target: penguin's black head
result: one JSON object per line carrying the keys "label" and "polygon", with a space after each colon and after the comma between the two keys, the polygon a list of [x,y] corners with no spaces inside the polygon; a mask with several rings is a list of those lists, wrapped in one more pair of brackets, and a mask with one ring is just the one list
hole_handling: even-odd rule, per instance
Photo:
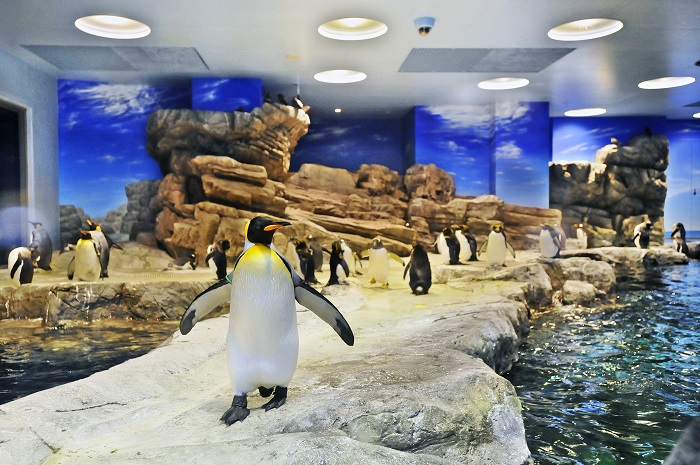
{"label": "penguin's black head", "polygon": [[375,237],[372,241],[372,248],[374,249],[383,248],[383,244],[381,238],[377,237]]}
{"label": "penguin's black head", "polygon": [[444,227],[442,231],[444,237],[449,237],[453,235],[453,232],[451,228],[447,227]]}
{"label": "penguin's black head", "polygon": [[249,222],[246,235],[249,242],[256,244],[263,244],[267,245],[271,244],[274,233],[278,228],[291,225],[291,223],[284,221],[276,221],[271,218],[263,216],[259,216],[254,218]]}
{"label": "penguin's black head", "polygon": [[92,238],[90,231],[88,231],[80,230],[81,235],[80,239],[87,240],[91,240]]}
{"label": "penguin's black head", "polygon": [[342,251],[342,246],[340,241],[335,241],[332,243],[332,247],[331,251],[334,253],[341,253]]}
{"label": "penguin's black head", "polygon": [[653,227],[653,223],[649,221],[645,222],[645,225],[646,229],[652,229]]}

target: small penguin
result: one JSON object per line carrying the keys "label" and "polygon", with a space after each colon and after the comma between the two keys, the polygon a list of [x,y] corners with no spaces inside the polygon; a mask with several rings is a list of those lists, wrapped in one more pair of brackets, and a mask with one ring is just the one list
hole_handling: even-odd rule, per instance
{"label": "small penguin", "polygon": [[447,227],[443,229],[442,234],[448,249],[448,255],[449,257],[448,264],[453,265],[460,264],[459,260],[460,252],[461,247],[459,242],[452,229]]}
{"label": "small penguin", "polygon": [[230,241],[223,239],[209,246],[211,250],[208,249],[209,254],[205,257],[205,261],[210,268],[214,270],[218,279],[224,279],[227,274],[227,261],[226,252],[230,247]]}
{"label": "small penguin", "polygon": [[390,258],[400,263],[404,268],[405,264],[399,256],[386,250],[380,237],[375,237],[372,242],[372,248],[365,250],[361,253],[361,258],[369,257],[369,266],[370,284],[380,283],[382,288],[387,288],[389,284],[388,283],[389,261]]}
{"label": "small penguin", "polygon": [[561,251],[566,249],[566,234],[564,230],[558,223],[554,223],[552,226],[555,231],[559,234],[560,246]]}
{"label": "small penguin", "polygon": [[74,277],[78,280],[87,281],[95,281],[102,277],[101,252],[101,247],[100,243],[93,239],[91,231],[87,231],[81,230],[81,237],[77,242],[75,249],[75,254],[68,267],[67,272],[67,278],[71,281]]}
{"label": "small penguin", "polygon": [[321,271],[323,263],[323,252],[325,251],[330,254],[330,252],[323,248],[316,239],[313,235],[308,235],[306,239],[307,245],[310,251],[315,267],[315,271]]}
{"label": "small penguin", "polygon": [[292,265],[296,272],[303,277],[304,275],[301,268],[300,258],[296,250],[299,242],[296,237],[290,237],[288,241],[287,247],[284,254],[287,259]]}
{"label": "small penguin", "polygon": [[403,277],[404,281],[408,272],[409,276],[409,285],[413,294],[418,295],[427,294],[432,284],[432,277],[429,259],[424,247],[420,244],[413,245],[413,248],[408,263],[404,270]]}
{"label": "small penguin", "polygon": [[491,231],[486,241],[482,243],[477,254],[481,255],[485,249],[486,253],[487,261],[490,265],[498,265],[505,266],[506,255],[509,250],[512,255],[515,259],[515,253],[512,247],[506,237],[504,225],[501,223],[496,223],[491,226]]}
{"label": "small penguin", "polygon": [[673,238],[674,244],[674,248],[677,252],[681,252],[687,256],[689,255],[689,248],[686,242],[686,231],[684,225],[681,223],[677,223],[673,225],[673,230],[671,234],[671,238]]}
{"label": "small penguin", "polygon": [[543,257],[546,258],[560,258],[561,244],[561,234],[551,225],[544,223],[542,227],[539,237],[540,250]]}
{"label": "small penguin", "polygon": [[315,284],[319,284],[318,280],[315,276],[315,265],[313,256],[309,250],[305,241],[299,241],[296,248],[296,251],[300,261],[300,266],[303,277],[308,283]]}
{"label": "small penguin", "polygon": [[635,226],[634,230],[633,241],[636,247],[642,249],[648,249],[650,244],[650,234],[653,224],[649,221],[645,221]]}
{"label": "small penguin", "polygon": [[460,244],[460,261],[466,262],[469,261],[478,261],[477,256],[477,242],[473,235],[469,233],[469,229],[467,225],[462,225],[455,228],[455,235]]}
{"label": "small penguin", "polygon": [[344,254],[341,243],[340,241],[334,241],[332,244],[330,262],[330,278],[327,285],[344,284],[348,284],[347,278],[350,272],[347,264],[344,258]]}
{"label": "small penguin", "polygon": [[28,284],[32,282],[35,268],[34,262],[39,259],[36,248],[29,246],[31,247],[19,247],[11,250],[8,256],[8,268],[11,279],[15,281],[17,285]]}
{"label": "small penguin", "polygon": [[265,411],[282,406],[286,402],[288,386],[296,368],[299,343],[295,300],[313,312],[332,327],[348,346],[354,345],[354,335],[346,320],[333,304],[296,274],[290,264],[272,243],[274,233],[277,229],[291,224],[285,221],[275,221],[268,217],[258,216],[248,223],[245,230],[246,246],[226,279],[217,282],[194,299],[185,312],[180,322],[180,330],[183,335],[188,334],[196,323],[222,303],[230,300],[229,328],[227,338],[227,361],[229,374],[233,387],[233,400],[231,406],[220,419],[228,425],[244,420],[251,412],[247,407],[247,394],[257,389],[262,397],[274,396],[263,407]]}
{"label": "small penguin", "polygon": [[586,233],[584,227],[585,229],[584,223],[579,223],[575,225],[576,231],[576,236],[579,243],[580,248],[585,249],[589,248],[588,247],[587,233]]}
{"label": "small penguin", "polygon": [[345,260],[348,265],[353,264],[350,267],[351,273],[354,275],[362,275],[362,273],[357,270],[359,263],[359,267],[362,268],[362,263],[361,259],[357,253],[348,246],[344,239],[340,239],[341,246],[343,251],[343,255]]}
{"label": "small penguin", "polygon": [[113,247],[121,250],[123,249],[101,230],[101,226],[93,222],[88,218],[86,218],[86,222],[90,228],[92,239],[98,242],[101,247],[101,252],[100,256],[102,269],[102,278],[108,278],[108,267],[110,259],[110,249]]}
{"label": "small penguin", "polygon": [[168,264],[168,268],[173,268],[179,270],[189,270],[187,269],[195,270],[197,266],[196,257],[195,253],[189,253],[191,254],[182,255],[178,257],[172,261]]}
{"label": "small penguin", "polygon": [[30,234],[30,247],[36,248],[40,258],[37,263],[37,267],[47,271],[51,271],[51,262],[53,251],[52,241],[48,232],[40,222],[30,222],[34,227]]}

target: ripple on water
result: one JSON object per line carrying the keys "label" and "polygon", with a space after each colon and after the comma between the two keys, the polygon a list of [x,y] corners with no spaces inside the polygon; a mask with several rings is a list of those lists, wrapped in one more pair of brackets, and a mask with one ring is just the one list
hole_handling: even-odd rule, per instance
{"label": "ripple on water", "polygon": [[661,464],[673,447],[689,420],[700,413],[700,369],[696,351],[700,344],[700,297],[695,292],[700,282],[700,261],[659,270],[648,285],[628,280],[615,305],[591,309],[568,307],[536,315],[533,319],[531,331],[522,348],[519,362],[507,376],[516,388],[522,402],[529,446],[536,464],[632,464],[636,465]]}

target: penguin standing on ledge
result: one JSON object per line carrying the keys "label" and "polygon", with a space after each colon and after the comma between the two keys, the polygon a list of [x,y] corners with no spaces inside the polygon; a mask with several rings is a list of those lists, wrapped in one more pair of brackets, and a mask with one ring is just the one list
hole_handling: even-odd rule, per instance
{"label": "penguin standing on ledge", "polygon": [[347,322],[334,305],[300,278],[286,259],[272,244],[273,235],[277,229],[291,224],[285,221],[275,221],[268,217],[258,216],[248,223],[245,230],[246,246],[234,265],[234,269],[226,278],[213,285],[196,297],[186,310],[180,322],[180,330],[183,335],[189,333],[196,323],[220,304],[230,299],[229,328],[227,338],[227,363],[234,394],[231,406],[220,419],[228,425],[244,420],[251,412],[247,407],[247,394],[257,389],[262,397],[273,397],[262,407],[267,411],[281,406],[286,402],[288,386],[296,368],[299,344],[295,300],[313,312],[332,327],[346,344],[352,346],[354,342],[354,336]]}
{"label": "penguin standing on ledge", "polygon": [[332,244],[330,260],[330,278],[327,285],[344,284],[348,284],[347,278],[350,272],[346,261],[344,258],[344,252],[340,241],[334,241]]}
{"label": "penguin standing on ledge", "polygon": [[67,272],[67,278],[71,281],[74,277],[78,280],[87,281],[95,281],[102,277],[101,252],[101,245],[93,239],[91,231],[81,231],[81,237],[77,242],[75,249],[75,254],[68,267]]}
{"label": "penguin standing on ledge", "polygon": [[515,259],[515,253],[512,246],[507,240],[504,225],[500,222],[492,225],[490,234],[485,242],[483,242],[478,252],[480,254],[485,250],[487,257],[487,262],[491,265],[496,265],[505,266],[506,255],[509,250],[512,255]]}
{"label": "penguin standing on ledge", "polygon": [[372,242],[372,247],[361,252],[361,258],[369,257],[369,266],[370,284],[380,283],[383,289],[388,287],[389,259],[393,259],[400,263],[404,268],[405,264],[402,259],[397,255],[388,251],[384,246],[380,237],[375,237]]}
{"label": "penguin standing on ledge", "polygon": [[539,240],[541,253],[544,258],[561,258],[560,252],[562,247],[561,242],[561,235],[552,225],[544,224],[539,235]]}
{"label": "penguin standing on ledge", "polygon": [[686,242],[686,231],[684,225],[681,223],[677,223],[673,225],[673,230],[670,237],[674,239],[674,248],[677,252],[681,252],[687,256],[689,255],[689,250],[688,246]]}
{"label": "penguin standing on ledge", "polygon": [[10,274],[10,278],[15,281],[17,285],[28,284],[32,282],[35,268],[34,263],[37,258],[37,250],[33,247],[19,247],[10,251],[8,258],[8,269]]}
{"label": "penguin standing on ledge", "polygon": [[205,258],[205,261],[210,268],[214,270],[218,279],[225,279],[227,272],[227,261],[226,252],[230,247],[230,241],[224,239],[218,241],[210,246],[212,250],[208,254]]}
{"label": "penguin standing on ledge", "polygon": [[460,244],[460,260],[465,262],[472,261],[478,261],[477,256],[477,242],[473,235],[470,233],[467,225],[461,225],[455,229],[455,234]]}
{"label": "penguin standing on ledge", "polygon": [[584,227],[584,223],[580,223],[575,225],[576,231],[576,235],[577,239],[579,242],[579,247],[582,249],[587,249],[588,247],[587,233],[585,231]]}
{"label": "penguin standing on ledge", "polygon": [[459,260],[461,247],[459,241],[455,235],[452,229],[445,227],[442,232],[448,251],[448,264],[453,265],[460,264]]}
{"label": "penguin standing on ledge", "polygon": [[633,241],[636,247],[642,249],[648,249],[650,244],[650,233],[653,226],[650,221],[646,221],[639,224],[634,228],[634,232]]}
{"label": "penguin standing on ledge", "polygon": [[432,284],[432,277],[429,259],[424,247],[420,244],[413,246],[408,265],[404,268],[403,279],[405,280],[407,272],[409,275],[409,285],[413,294],[418,295],[427,294]]}
{"label": "penguin standing on ledge", "polygon": [[40,222],[30,222],[34,227],[30,234],[30,243],[29,247],[36,248],[39,255],[37,266],[39,268],[47,271],[51,271],[51,262],[53,251],[52,241],[48,232]]}

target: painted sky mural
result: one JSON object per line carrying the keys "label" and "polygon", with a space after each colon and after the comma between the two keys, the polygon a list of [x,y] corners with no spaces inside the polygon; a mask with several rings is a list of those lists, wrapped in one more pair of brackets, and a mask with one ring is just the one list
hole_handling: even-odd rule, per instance
{"label": "painted sky mural", "polygon": [[146,152],[146,125],[148,117],[154,110],[162,108],[189,108],[191,99],[189,88],[158,87],[142,85],[122,85],[70,80],[60,80],[58,86],[59,112],[59,201],[61,205],[71,204],[83,208],[88,216],[99,217],[127,202],[124,186],[143,179],[158,179],[162,177],[157,164]]}
{"label": "painted sky mural", "polygon": [[695,231],[693,234],[696,239],[700,236],[700,121],[694,120],[668,121],[666,134],[669,139],[669,166],[667,172],[668,189],[665,208],[665,228],[668,232],[676,222],[683,223],[687,231]]}

